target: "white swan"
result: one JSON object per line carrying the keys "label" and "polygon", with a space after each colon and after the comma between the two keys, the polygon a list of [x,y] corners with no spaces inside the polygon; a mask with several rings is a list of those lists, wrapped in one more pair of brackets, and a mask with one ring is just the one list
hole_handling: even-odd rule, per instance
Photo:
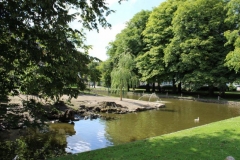
{"label": "white swan", "polygon": [[199,117],[196,119],[194,119],[194,122],[199,122]]}

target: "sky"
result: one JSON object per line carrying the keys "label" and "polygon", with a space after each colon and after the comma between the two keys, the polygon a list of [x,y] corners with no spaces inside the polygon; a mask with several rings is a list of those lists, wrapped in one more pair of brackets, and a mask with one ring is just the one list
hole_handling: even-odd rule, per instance
{"label": "sky", "polygon": [[115,40],[115,36],[119,33],[122,31],[121,30],[125,28],[125,25],[134,15],[142,10],[148,10],[152,11],[153,7],[158,7],[164,0],[129,0],[121,2],[121,4],[118,3],[118,0],[106,0],[106,3],[109,3],[108,7],[116,12],[111,14],[107,17],[107,21],[112,25],[111,29],[105,29],[100,27],[99,32],[93,30],[89,32],[86,32],[87,38],[86,44],[88,45],[92,45],[92,49],[90,50],[89,51],[89,55],[95,57],[99,58],[100,60],[104,61],[108,58],[106,54],[106,48],[110,42]]}

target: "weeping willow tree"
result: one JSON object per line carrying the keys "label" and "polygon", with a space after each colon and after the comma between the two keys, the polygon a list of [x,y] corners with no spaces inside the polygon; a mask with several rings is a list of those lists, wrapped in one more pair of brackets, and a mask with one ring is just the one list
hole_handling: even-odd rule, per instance
{"label": "weeping willow tree", "polygon": [[120,91],[120,99],[122,102],[122,92],[123,88],[128,88],[128,86],[133,86],[137,84],[138,83],[138,79],[136,75],[133,71],[133,70],[135,67],[135,62],[133,57],[128,53],[123,53],[125,54],[121,54],[117,65],[113,69],[111,73],[111,87],[112,91],[119,93]]}

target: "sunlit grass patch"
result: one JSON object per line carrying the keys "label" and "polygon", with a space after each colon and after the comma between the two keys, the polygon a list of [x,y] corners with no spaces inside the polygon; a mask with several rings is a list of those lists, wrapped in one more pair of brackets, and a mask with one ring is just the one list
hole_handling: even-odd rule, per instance
{"label": "sunlit grass patch", "polygon": [[238,118],[234,118],[217,122],[202,126],[181,131],[160,136],[125,144],[106,148],[78,154],[74,155],[70,155],[65,157],[57,158],[62,160],[67,159],[108,159],[117,160],[126,159],[130,160],[161,159],[161,160],[168,159],[182,159],[186,160],[199,159],[224,159],[230,155],[236,159],[240,159],[240,117],[236,117]]}

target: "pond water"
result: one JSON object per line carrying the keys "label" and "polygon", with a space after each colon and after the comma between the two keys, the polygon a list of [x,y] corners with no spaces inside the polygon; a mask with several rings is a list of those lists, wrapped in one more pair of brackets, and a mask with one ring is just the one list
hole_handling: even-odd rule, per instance
{"label": "pond water", "polygon": [[[240,107],[236,106],[232,106],[223,104],[206,103],[194,101],[161,98],[161,101],[166,104],[166,108],[161,109],[121,115],[107,114],[104,116],[111,117],[110,120],[99,119],[91,120],[82,120],[75,122],[74,126],[75,134],[66,136],[67,146],[66,151],[72,153],[78,153],[98,149],[130,142],[170,133],[206,124],[213,122],[235,117],[240,115]],[[199,116],[199,122],[193,122]]]}

